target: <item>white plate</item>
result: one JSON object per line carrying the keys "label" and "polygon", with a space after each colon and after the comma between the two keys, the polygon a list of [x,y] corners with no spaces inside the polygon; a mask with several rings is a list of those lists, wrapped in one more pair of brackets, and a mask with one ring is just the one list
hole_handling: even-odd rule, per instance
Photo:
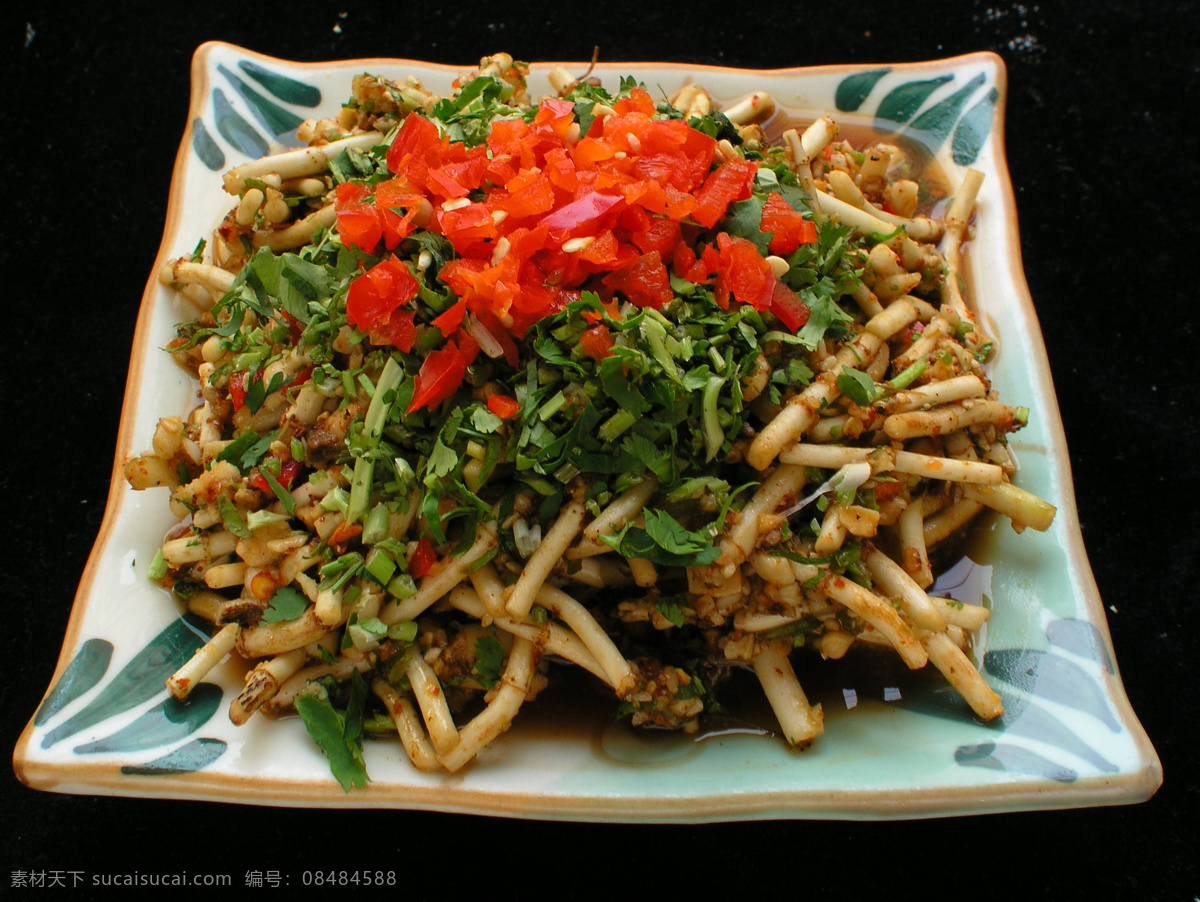
{"label": "white plate", "polygon": [[[1020,484],[1059,507],[1050,532],[1015,535],[1006,522],[985,532],[975,554],[994,614],[977,648],[987,680],[1004,696],[1007,712],[998,724],[980,723],[941,682],[816,662],[813,677],[801,674],[827,714],[827,733],[807,753],[790,752],[782,741],[741,728],[696,739],[673,735],[634,735],[599,714],[566,712],[562,700],[533,706],[465,772],[452,776],[417,773],[397,743],[369,743],[365,753],[373,783],[366,789],[344,794],[298,720],[254,719],[242,729],[231,726],[223,711],[241,686],[241,671],[230,662],[186,706],[168,701],[161,682],[202,640],[145,572],[172,520],[163,493],[130,491],[117,467],[101,532],[81,583],[52,690],[18,742],[16,772],[31,786],[51,791],[200,799],[275,805],[393,807],[575,820],[686,821],[790,817],[892,818],[1138,802],[1151,796],[1161,782],[1161,764],[1129,705],[1117,674],[1103,611],[1082,545],[1065,442],[1040,331],[1022,272],[1011,186],[1003,153],[1005,72],[998,56],[977,54],[920,64],[753,71],[657,64],[599,66],[595,72],[612,88],[621,74],[633,74],[657,94],[695,80],[726,102],[763,88],[798,118],[824,114],[886,126],[928,144],[953,185],[967,165],[985,173],[969,262],[973,300],[1001,349],[991,374],[1003,399],[1032,409],[1031,424],[1014,436]],[[178,155],[160,261],[189,252],[231,204],[220,188],[221,171],[286,144],[300,119],[335,114],[357,73],[420,77],[431,90],[444,92],[461,70],[411,61],[369,60],[297,65],[228,45],[210,42],[195,54],[189,127]],[[187,410],[195,389],[161,349],[185,313],[152,273],[143,299],[119,436],[119,460],[148,446],[158,417]],[[546,92],[549,63],[532,66],[531,91]]]}

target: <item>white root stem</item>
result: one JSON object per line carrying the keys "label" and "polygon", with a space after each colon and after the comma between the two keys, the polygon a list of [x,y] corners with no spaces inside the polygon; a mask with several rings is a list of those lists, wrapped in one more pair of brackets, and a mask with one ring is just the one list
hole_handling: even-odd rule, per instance
{"label": "white root stem", "polygon": [[228,624],[211,637],[209,641],[202,647],[174,674],[166,682],[167,688],[176,699],[184,700],[194,688],[233,649],[239,628],[237,624]]}
{"label": "white root stem", "polygon": [[372,132],[353,136],[322,145],[302,148],[251,161],[228,171],[223,178],[224,189],[231,195],[238,196],[244,193],[248,179],[260,179],[271,174],[276,174],[282,179],[314,175],[326,170],[330,162],[347,149],[365,151],[384,140],[380,134]]}
{"label": "white root stem", "polygon": [[786,654],[789,643],[775,642],[764,646],[754,658],[753,667],[769,702],[789,743],[796,747],[809,744],[824,732],[823,717],[820,705],[811,707]]}

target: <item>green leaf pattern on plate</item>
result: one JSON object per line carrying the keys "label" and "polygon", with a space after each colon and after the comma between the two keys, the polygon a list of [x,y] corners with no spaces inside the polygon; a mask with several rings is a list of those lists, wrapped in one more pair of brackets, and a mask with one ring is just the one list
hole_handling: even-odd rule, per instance
{"label": "green leaf pattern on plate", "polygon": [[1106,773],[1114,773],[1118,770],[1117,766],[1106,758],[1097,750],[1085,742],[1048,711],[1010,694],[1002,693],[1006,707],[1006,713],[1001,719],[999,726],[1012,735],[1021,736],[1056,747],[1090,763],[1100,771]]}
{"label": "green leaf pattern on plate", "polygon": [[1050,622],[1045,631],[1051,644],[1073,654],[1096,661],[1110,674],[1116,674],[1115,664],[1098,630],[1091,624],[1082,620],[1063,619]]}
{"label": "green leaf pattern on plate", "polygon": [[[953,689],[943,683],[924,681],[906,688],[896,705],[918,714],[956,720],[971,719],[1001,735],[996,740],[957,747],[953,758],[959,766],[985,768],[1070,783],[1079,777],[1069,761],[1057,760],[1020,743],[1029,739],[1041,749],[1055,748],[1108,774],[1119,768],[1052,712],[1056,705],[1089,715],[1118,734],[1121,730],[1086,662],[1112,673],[1112,662],[1095,628],[1083,621],[1055,620],[1045,627],[1050,650],[998,649],[985,654],[983,672],[999,681],[1006,712],[998,721],[986,724],[978,721]],[[161,775],[192,772],[210,765],[222,756],[227,746],[222,740],[193,736],[213,717],[223,698],[218,686],[202,682],[184,703],[166,695],[162,682],[203,643],[195,627],[181,618],[162,631],[118,673],[90,704],[43,738],[43,748],[123,713],[163,692],[164,700],[115,732],[74,747],[75,755],[145,751],[181,743],[178,747],[145,764],[125,764],[120,772],[131,775]],[[87,641],[51,691],[38,714],[42,724],[100,682],[111,658],[111,643],[96,639]]]}
{"label": "green leaf pattern on plate", "polygon": [[213,90],[213,101],[217,132],[240,153],[251,158],[258,158],[267,154],[269,147],[267,140],[235,110],[222,90],[218,88]]}
{"label": "green leaf pattern on plate", "polygon": [[219,64],[217,69],[237,92],[247,101],[251,111],[262,126],[273,136],[279,136],[295,131],[303,121],[301,117],[283,108],[257,92],[227,67]]}
{"label": "green leaf pattern on plate", "polygon": [[125,727],[110,735],[78,746],[73,751],[77,754],[88,754],[137,751],[164,746],[188,738],[210,720],[220,703],[222,695],[220,688],[210,683],[197,684],[184,702],[169,696]]}
{"label": "green leaf pattern on plate", "polygon": [[220,135],[235,154],[255,159],[268,153],[273,141],[283,138],[285,143],[295,143],[289,138],[306,117],[293,112],[288,106],[310,109],[321,104],[320,89],[247,60],[240,60],[236,66],[276,99],[271,99],[254,88],[229,67],[218,63],[217,70],[231,85],[237,96],[231,98],[218,88],[213,90],[210,123],[197,119],[193,124],[193,148],[198,158],[209,170],[220,171],[226,166],[226,154],[213,135]]}
{"label": "green leaf pattern on plate", "polygon": [[192,147],[197,156],[208,169],[218,171],[224,169],[226,157],[220,146],[207,129],[202,119],[198,117],[192,122]]}
{"label": "green leaf pattern on plate", "polygon": [[[75,747],[72,752],[77,755],[119,752],[145,752],[179,743],[187,743],[144,765],[123,765],[122,773],[155,775],[190,772],[209,765],[223,755],[227,744],[221,740],[193,737],[215,714],[224,694],[218,686],[204,682],[196,686],[187,700],[182,702],[168,695],[164,682],[206,642],[202,628],[185,617],[176,619],[148,642],[83,708],[43,736],[41,747],[48,748],[67,738],[115,719],[161,694],[162,701],[119,729]],[[49,722],[61,711],[102,683],[111,663],[113,644],[107,640],[95,638],[85,641],[56,684],[51,688],[34,721],[39,726]]]}
{"label": "green leaf pattern on plate", "polygon": [[917,112],[932,93],[943,84],[953,79],[952,75],[944,75],[934,78],[907,82],[891,90],[881,101],[875,113],[876,118],[886,120],[900,124],[907,122]]}
{"label": "green leaf pattern on plate", "polygon": [[1090,714],[1115,732],[1120,731],[1120,725],[1109,708],[1100,687],[1080,665],[1051,651],[1019,650],[1004,649],[986,652],[985,659],[986,669],[1010,685],[1026,693]]}
{"label": "green leaf pattern on plate", "polygon": [[227,743],[219,739],[207,738],[198,738],[164,755],[142,765],[126,765],[121,768],[121,774],[137,776],[159,776],[190,773],[201,770],[219,759],[227,749]]}
{"label": "green leaf pattern on plate", "polygon": [[35,725],[42,725],[62,709],[97,685],[107,670],[111,661],[113,646],[111,642],[95,638],[86,640],[59,680],[39,707],[34,719]]}
{"label": "green leaf pattern on plate", "polygon": [[970,166],[976,161],[991,129],[993,113],[1000,94],[994,85],[964,114],[963,109],[986,83],[987,77],[980,72],[947,96],[928,105],[929,101],[947,85],[953,85],[956,75],[949,74],[923,79],[915,79],[889,86],[884,83],[886,90],[873,106],[868,101],[892,70],[883,68],[850,74],[841,80],[835,91],[836,108],[843,112],[855,112],[875,117],[877,127],[886,132],[900,133],[920,142],[935,154],[952,134],[951,159],[960,166]]}
{"label": "green leaf pattern on plate", "polygon": [[42,747],[47,748],[64,739],[151,699],[160,692],[165,692],[163,682],[204,644],[203,634],[184,619],[177,619],[150,641],[108,684],[86,707],[47,735],[42,742]]}
{"label": "green leaf pattern on plate", "polygon": [[935,104],[916,117],[908,126],[908,133],[922,142],[934,153],[938,150],[953,130],[963,107],[985,80],[985,75],[979,74],[961,88],[948,97]]}
{"label": "green leaf pattern on plate", "polygon": [[871,70],[852,74],[841,81],[838,86],[835,93],[835,107],[842,112],[853,112],[857,111],[878,82],[892,70],[888,67]]}
{"label": "green leaf pattern on plate", "polygon": [[238,67],[277,98],[292,105],[308,108],[315,108],[321,103],[321,91],[316,87],[299,81],[293,78],[277,73],[249,60],[239,60]]}
{"label": "green leaf pattern on plate", "polygon": [[998,90],[992,86],[983,99],[970,108],[963,116],[956,127],[952,141],[951,158],[960,165],[967,166],[974,162],[989,131],[995,106],[999,96]]}
{"label": "green leaf pattern on plate", "polygon": [[[1054,620],[1045,629],[1051,647],[1045,651],[1022,649],[999,649],[986,652],[982,672],[1002,698],[1006,713],[993,722],[979,721],[954,689],[941,681],[924,680],[916,675],[911,685],[901,685],[902,695],[894,704],[914,713],[951,720],[971,720],[1000,735],[995,740],[957,747],[953,758],[960,766],[988,768],[1070,783],[1080,775],[1069,759],[1048,758],[1043,750],[1056,749],[1075,759],[1088,762],[1101,773],[1118,773],[1119,767],[1105,756],[1102,746],[1097,745],[1105,734],[1089,731],[1089,738],[1078,733],[1057,710],[1068,709],[1106,727],[1114,736],[1123,731],[1104,697],[1099,680],[1101,672],[1110,672],[1111,660],[1094,626],[1079,620]],[[1036,744],[1036,750],[1023,744],[1023,740]]]}
{"label": "green leaf pattern on plate", "polygon": [[1052,761],[1033,751],[1018,746],[988,742],[972,746],[960,746],[955,753],[955,761],[962,766],[981,767],[1016,773],[1043,776],[1060,783],[1072,783],[1078,778],[1078,774],[1072,769]]}
{"label": "green leaf pattern on plate", "polygon": [[[986,652],[983,671],[1006,684],[1000,689],[1007,710],[997,726],[1007,737],[1031,739],[1044,749],[1053,748],[1090,763],[1103,773],[1115,773],[1119,770],[1094,744],[1102,734],[1090,732],[1092,743],[1073,729],[1066,716],[1060,716],[1055,709],[1064,709],[1106,726],[1115,736],[1124,730],[1108,703],[1100,685],[1100,673],[1109,672],[1111,661],[1094,627],[1082,621],[1056,619],[1045,626],[1050,648],[1044,651],[1025,649],[999,649]],[[1045,777],[1060,782],[1073,782],[1079,775],[1066,760],[1054,760],[1017,742],[998,740],[987,748],[963,746],[956,750],[955,759],[962,766],[998,767],[1009,772]],[[1067,655],[1085,659],[1078,662]]]}

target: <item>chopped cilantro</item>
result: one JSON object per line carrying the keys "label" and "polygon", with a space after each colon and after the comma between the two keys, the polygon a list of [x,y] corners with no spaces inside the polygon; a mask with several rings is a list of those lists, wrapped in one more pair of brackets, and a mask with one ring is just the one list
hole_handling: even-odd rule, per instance
{"label": "chopped cilantro", "polygon": [[307,610],[309,603],[307,598],[299,590],[292,586],[285,586],[275,590],[262,617],[262,622],[269,623],[283,622],[297,619]]}
{"label": "chopped cilantro", "polygon": [[503,646],[494,638],[490,636],[483,636],[476,640],[474,647],[475,661],[472,670],[478,682],[486,688],[490,689],[498,682],[500,678],[504,652]]}
{"label": "chopped cilantro", "polygon": [[232,463],[244,474],[263,459],[279,431],[275,430],[261,437],[252,430],[247,430],[227,445],[217,455],[215,459]]}
{"label": "chopped cilantro", "polygon": [[714,562],[720,554],[720,549],[714,546],[711,532],[707,529],[693,532],[688,530],[664,510],[646,509],[644,516],[646,528],[628,526],[613,536],[602,536],[601,540],[627,558],[644,558],[656,564],[687,567],[704,566]]}
{"label": "chopped cilantro", "polygon": [[352,674],[350,698],[344,711],[338,711],[328,699],[302,694],[295,701],[295,706],[311,736],[329,759],[332,773],[347,793],[354,787],[365,787],[369,781],[362,750],[363,717],[366,694],[366,683],[356,671]]}
{"label": "chopped cilantro", "polygon": [[853,368],[845,367],[837,378],[837,385],[842,394],[858,405],[863,407],[867,406],[878,397],[879,392],[875,384],[867,374]]}
{"label": "chopped cilantro", "polygon": [[655,605],[655,610],[665,619],[673,625],[677,627],[681,627],[685,625],[685,617],[677,598],[667,599],[664,598],[659,600]]}

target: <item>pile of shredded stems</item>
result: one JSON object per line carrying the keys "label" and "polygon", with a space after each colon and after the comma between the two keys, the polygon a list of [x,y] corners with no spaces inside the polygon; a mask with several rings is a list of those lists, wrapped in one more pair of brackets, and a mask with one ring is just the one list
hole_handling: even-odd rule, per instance
{"label": "pile of shredded stems", "polygon": [[897,143],[851,147],[830,118],[768,134],[780,116],[768,94],[757,92],[721,112],[697,85],[661,101],[629,78],[614,91],[558,68],[549,74],[556,95],[530,100],[524,66],[499,53],[437,97],[417,82],[359,76],[340,115],[301,126],[302,148],[241,165],[223,178],[237,205],[193,254],[166,264],[161,277],[195,308],[168,350],[199,382],[192,412],[159,420],[151,450],[125,464],[133,488],[166,487],[178,523],[161,546],[152,575],[215,631],[167,685],[181,699],[232,651],[253,664],[229,714],[240,725],[258,712],[298,711],[344,788],[367,783],[363,737],[397,733],[416,768],[460,770],[566,668],[583,668],[633,724],[694,731],[735,669],[757,677],[789,745],[805,747],[824,731],[821,706],[810,704],[792,668],[793,653],[839,659],[855,645],[892,651],[910,669],[934,665],[982,719],[1002,714],[1001,703],[970,660],[971,636],[989,616],[985,607],[929,596],[935,558],[986,507],[1008,516],[1016,528],[1048,529],[1055,508],[1015,486],[1006,439],[1029,415],[996,399],[984,367],[993,347],[962,297],[961,257],[981,176],[969,171],[952,197]]}

